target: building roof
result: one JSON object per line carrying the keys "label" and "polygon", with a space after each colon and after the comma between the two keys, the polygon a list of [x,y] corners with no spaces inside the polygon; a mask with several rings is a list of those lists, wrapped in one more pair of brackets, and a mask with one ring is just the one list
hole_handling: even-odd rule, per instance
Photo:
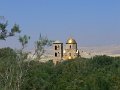
{"label": "building roof", "polygon": [[54,41],[56,42],[52,42],[55,43],[62,43],[58,40]]}
{"label": "building roof", "polygon": [[73,38],[69,38],[66,43],[69,44],[77,44],[75,40]]}

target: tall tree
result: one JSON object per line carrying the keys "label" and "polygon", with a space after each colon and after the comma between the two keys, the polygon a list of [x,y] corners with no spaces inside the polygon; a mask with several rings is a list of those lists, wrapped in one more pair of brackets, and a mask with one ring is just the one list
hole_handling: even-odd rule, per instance
{"label": "tall tree", "polygon": [[48,38],[43,36],[40,34],[39,38],[35,43],[35,54],[33,54],[37,56],[37,59],[40,59],[41,57],[45,52],[45,47],[47,46],[51,46],[53,41],[49,40]]}
{"label": "tall tree", "polygon": [[20,57],[20,61],[21,60],[27,59],[27,57],[29,53],[27,52],[23,52],[23,51],[28,43],[30,39],[30,36],[25,35],[23,36],[19,36],[19,41],[22,47],[21,49],[17,51],[18,55]]}

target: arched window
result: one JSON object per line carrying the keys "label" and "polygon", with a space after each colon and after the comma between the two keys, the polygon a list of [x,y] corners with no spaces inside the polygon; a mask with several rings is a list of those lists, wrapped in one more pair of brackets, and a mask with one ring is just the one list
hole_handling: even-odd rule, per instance
{"label": "arched window", "polygon": [[70,44],[70,48],[71,50],[71,46]]}
{"label": "arched window", "polygon": [[71,53],[69,53],[69,56],[71,56]]}
{"label": "arched window", "polygon": [[57,57],[57,53],[55,53],[55,57]]}
{"label": "arched window", "polygon": [[57,46],[55,46],[55,50],[57,50]]}

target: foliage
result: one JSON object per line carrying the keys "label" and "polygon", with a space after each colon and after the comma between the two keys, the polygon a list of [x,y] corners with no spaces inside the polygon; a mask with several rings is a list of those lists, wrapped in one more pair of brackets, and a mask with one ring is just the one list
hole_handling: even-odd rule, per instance
{"label": "foliage", "polygon": [[[36,61],[21,62],[14,57],[10,57],[14,55],[14,51],[11,49],[9,49],[7,55],[6,48],[3,54],[4,55],[8,57],[0,57],[0,88],[3,90],[120,90],[120,57],[99,56],[96,56],[90,59],[80,58],[76,58],[75,60],[71,60],[65,61],[56,65],[56,66],[50,61],[44,63]],[[12,51],[13,53],[9,53],[9,51]],[[10,56],[9,58],[8,56],[9,54]]]}
{"label": "foliage", "polygon": [[7,29],[8,23],[7,21],[3,22],[0,21],[0,40],[6,40],[7,37],[14,36],[16,32],[17,33],[20,33],[21,32],[19,28],[19,25],[15,24],[13,26],[13,28],[12,26],[10,33]]}
{"label": "foliage", "polygon": [[29,52],[25,52],[23,51],[28,43],[30,39],[30,36],[25,35],[23,36],[19,36],[19,39],[18,39],[22,47],[20,50],[16,50],[17,56],[18,56],[20,60],[24,61],[26,58],[27,60],[27,58],[29,54]]}
{"label": "foliage", "polygon": [[37,59],[40,59],[43,54],[44,54],[45,50],[45,48],[44,50],[45,46],[51,46],[52,45],[52,41],[48,39],[48,38],[43,36],[40,34],[39,38],[35,43],[35,54],[33,54],[37,56]]}
{"label": "foliage", "polygon": [[20,64],[17,58],[17,54],[16,53],[13,49],[9,48],[2,48],[4,49],[0,49],[1,54],[0,57],[0,89],[3,90],[20,90],[18,89],[19,87],[20,82],[18,81],[20,81],[20,77],[19,77],[21,73],[20,67],[19,66]]}
{"label": "foliage", "polygon": [[4,58],[14,56],[15,57],[16,56],[16,52],[12,49],[8,47],[4,48],[1,48],[0,51],[0,58]]}
{"label": "foliage", "polygon": [[28,43],[29,39],[30,41],[30,36],[25,35],[23,36],[19,36],[19,42],[20,42],[22,46],[22,51]]}

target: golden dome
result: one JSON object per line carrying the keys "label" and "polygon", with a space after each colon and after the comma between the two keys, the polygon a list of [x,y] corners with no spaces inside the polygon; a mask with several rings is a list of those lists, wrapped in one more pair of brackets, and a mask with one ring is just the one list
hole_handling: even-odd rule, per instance
{"label": "golden dome", "polygon": [[73,38],[69,38],[66,43],[71,44],[76,44],[76,42]]}
{"label": "golden dome", "polygon": [[70,55],[68,58],[69,60],[72,59],[73,59]]}

